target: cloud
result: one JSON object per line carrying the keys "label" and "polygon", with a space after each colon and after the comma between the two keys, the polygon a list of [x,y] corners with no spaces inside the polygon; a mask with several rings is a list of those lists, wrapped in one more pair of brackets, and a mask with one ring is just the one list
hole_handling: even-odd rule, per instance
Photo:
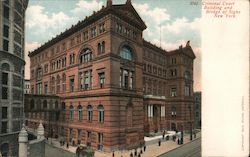
{"label": "cloud", "polygon": [[30,6],[29,6],[26,12],[26,15],[28,15],[26,21],[26,25],[28,29],[32,29],[35,30],[31,33],[40,34],[46,33],[49,31],[47,30],[51,30],[48,32],[53,32],[54,30],[63,29],[66,25],[72,21],[72,18],[62,12],[53,13],[51,14],[47,12],[45,12],[45,8],[43,6],[37,5],[32,5]]}
{"label": "cloud", "polygon": [[98,10],[102,7],[103,3],[104,2],[97,2],[96,0],[90,1],[81,0],[76,4],[77,6],[76,8],[72,10],[72,13],[77,16],[87,14],[85,13]]}
{"label": "cloud", "polygon": [[30,58],[28,56],[28,52],[31,51],[32,51],[42,45],[40,44],[42,43],[36,42],[27,43],[26,41],[25,46],[25,62],[26,60],[25,69],[25,79],[30,79]]}
{"label": "cloud", "polygon": [[170,15],[168,13],[166,8],[160,8],[158,7],[152,8],[151,9],[147,3],[141,4],[134,3],[133,5],[139,14],[144,18],[141,19],[147,19],[149,18],[154,24],[158,25],[167,21],[170,19]]}
{"label": "cloud", "polygon": [[200,18],[196,18],[192,21],[190,21],[185,17],[181,17],[183,18],[178,18],[170,24],[168,24],[162,27],[163,30],[167,30],[169,32],[176,33],[174,34],[179,34],[183,31],[186,31],[190,29],[191,30],[200,31],[201,21],[201,19]]}

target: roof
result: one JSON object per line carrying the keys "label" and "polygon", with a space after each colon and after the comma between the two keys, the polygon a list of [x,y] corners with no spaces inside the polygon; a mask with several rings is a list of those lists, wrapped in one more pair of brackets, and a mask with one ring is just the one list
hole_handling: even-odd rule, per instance
{"label": "roof", "polygon": [[48,48],[60,41],[70,36],[75,33],[94,22],[99,19],[109,14],[113,14],[130,23],[135,26],[142,31],[147,28],[147,27],[144,22],[140,17],[130,2],[125,4],[119,5],[113,5],[105,7],[103,5],[102,9],[96,12],[92,12],[94,13],[90,16],[86,16],[84,20],[83,21],[79,21],[76,25],[72,25],[72,27],[66,30],[42,45],[38,48],[31,52],[29,52],[28,56],[31,57]]}

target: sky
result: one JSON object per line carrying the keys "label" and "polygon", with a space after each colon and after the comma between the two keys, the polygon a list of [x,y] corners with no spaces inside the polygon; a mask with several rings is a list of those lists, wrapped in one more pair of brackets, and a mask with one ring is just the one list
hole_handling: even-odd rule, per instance
{"label": "sky", "polygon": [[[198,91],[201,90],[201,38],[200,34],[201,26],[201,6],[190,5],[190,1],[186,0],[132,0],[132,4],[147,26],[147,28],[143,34],[144,39],[163,48],[163,49],[170,50],[176,49],[181,45],[185,46],[186,42],[189,40],[196,56],[194,63],[194,91]],[[106,0],[29,0],[29,4],[26,13],[26,28],[25,51],[26,55],[25,58],[26,62],[25,71],[25,78],[29,80],[30,74],[30,69],[29,57],[27,56],[28,52],[33,50],[62,32],[74,25],[79,21],[83,20],[86,16],[90,16],[95,11],[100,10],[103,5],[106,6]],[[113,4],[124,4],[127,0],[113,0]]]}

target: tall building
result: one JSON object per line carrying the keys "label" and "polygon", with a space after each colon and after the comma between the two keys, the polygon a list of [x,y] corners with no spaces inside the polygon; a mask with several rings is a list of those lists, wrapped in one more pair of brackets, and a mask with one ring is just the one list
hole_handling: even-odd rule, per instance
{"label": "tall building", "polygon": [[202,97],[201,99],[202,95],[201,92],[195,92],[194,95],[194,122],[195,126],[194,127],[198,129],[201,129],[201,116],[202,118],[201,112],[202,114],[201,110],[202,106],[201,105],[201,101]]}
{"label": "tall building", "polygon": [[2,154],[2,156],[17,156],[18,152],[18,134],[20,130],[21,124],[23,121],[23,100],[24,102],[23,91],[24,65],[25,65],[24,56],[24,41],[25,11],[28,4],[28,0],[2,0],[0,3],[0,116],[0,151]]}
{"label": "tall building", "polygon": [[107,0],[107,6],[96,12],[60,34],[32,52],[29,53],[31,63],[30,67],[31,75],[31,93],[34,95],[28,95],[25,104],[27,120],[27,125],[32,128],[36,128],[41,119],[45,127],[46,135],[54,137],[74,145],[80,143],[88,145],[100,150],[109,151],[117,149],[125,149],[137,147],[144,142],[144,136],[150,134],[164,130],[179,130],[190,131],[193,127],[193,62],[195,56],[189,42],[185,46],[181,46],[173,51],[167,51],[160,48],[143,39],[143,32],[147,27],[134,8],[130,0],[124,4],[118,5],[113,5],[111,0]]}

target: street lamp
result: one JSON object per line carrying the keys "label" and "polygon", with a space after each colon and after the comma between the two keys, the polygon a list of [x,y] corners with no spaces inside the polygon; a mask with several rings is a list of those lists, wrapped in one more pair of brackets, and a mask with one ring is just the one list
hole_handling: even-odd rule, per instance
{"label": "street lamp", "polygon": [[190,113],[190,142],[192,139],[192,127],[191,114],[191,106],[190,105],[188,106]]}

